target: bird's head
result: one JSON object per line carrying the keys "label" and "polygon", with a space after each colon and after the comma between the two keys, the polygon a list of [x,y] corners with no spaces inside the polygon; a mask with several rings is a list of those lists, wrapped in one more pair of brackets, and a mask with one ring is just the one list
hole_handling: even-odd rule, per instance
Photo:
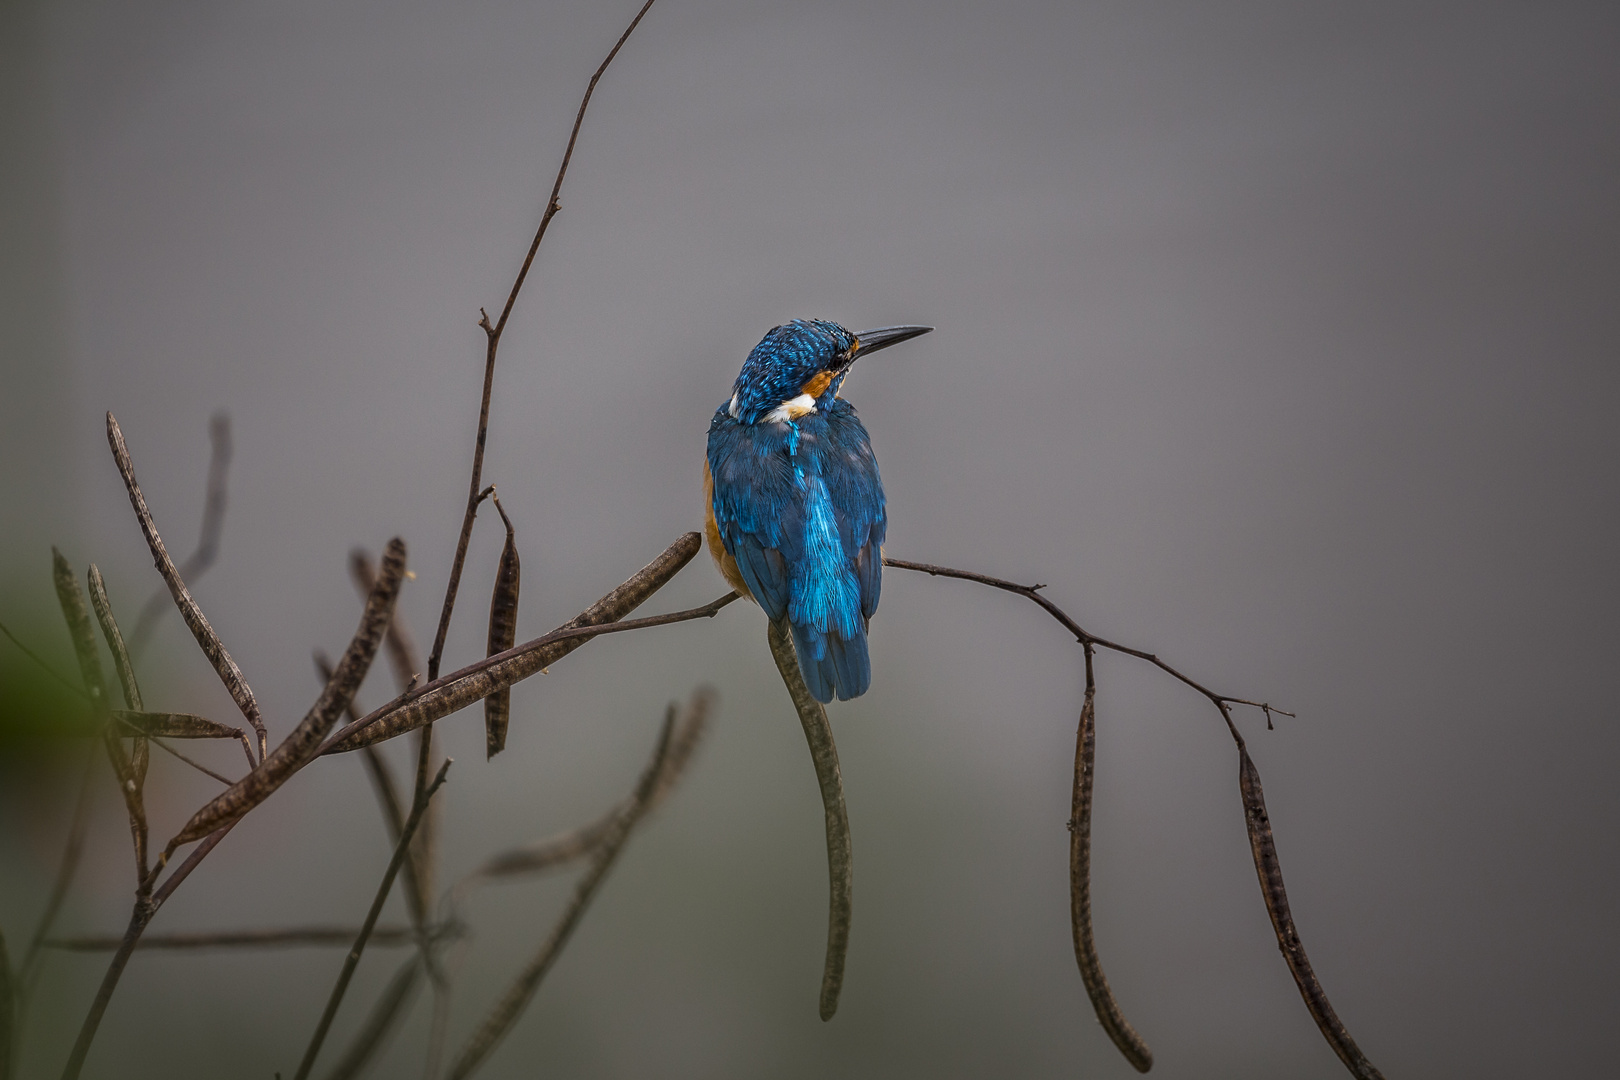
{"label": "bird's head", "polygon": [[926,326],[892,326],[854,333],[837,324],[821,320],[798,320],[773,328],[751,352],[734,384],[734,393],[727,407],[733,417],[747,424],[796,419],[833,399],[854,360],[932,330]]}

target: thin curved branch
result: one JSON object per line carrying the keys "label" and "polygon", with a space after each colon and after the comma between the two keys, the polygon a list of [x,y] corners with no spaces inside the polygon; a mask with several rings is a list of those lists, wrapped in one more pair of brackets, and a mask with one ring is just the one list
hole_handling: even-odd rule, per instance
{"label": "thin curved branch", "polygon": [[[316,947],[352,944],[358,932],[356,927],[309,926],[286,928],[240,931],[216,931],[144,935],[136,947],[138,951],[160,950],[183,951],[223,948],[283,948]],[[102,935],[86,935],[74,937],[44,939],[43,947],[66,952],[109,952],[120,948],[122,938]],[[408,926],[376,927],[370,941],[377,946],[415,945],[417,930]],[[430,935],[436,938],[453,936],[456,931],[449,927],[434,927]]]}
{"label": "thin curved branch", "polygon": [[1218,694],[1175,669],[1151,653],[1105,639],[1087,632],[1065,612],[1039,592],[1045,585],[1023,585],[1003,579],[947,567],[884,557],[883,562],[885,566],[974,582],[1025,597],[1040,606],[1075,636],[1077,641],[1147,661],[1201,694],[1218,706],[1224,703],[1239,704],[1261,709],[1266,715],[1269,728],[1272,714],[1294,717],[1293,713],[1276,708],[1268,703]]}
{"label": "thin curved branch", "polygon": [[478,506],[495,365],[501,337],[551,220],[560,209],[559,195],[575,148],[585,113],[598,82],[654,1],[646,1],[591,78],[581,101],[560,168],[537,230],[496,323],[492,326],[486,313],[482,313],[480,325],[486,332],[486,359],[480,411],[468,500],[428,665],[429,683],[438,678],[444,646]]}
{"label": "thin curved branch", "polygon": [[[1246,705],[1263,710],[1270,728],[1272,714],[1294,716],[1267,703],[1218,694],[1171,667],[1155,655],[1097,637],[1082,629],[1067,613],[1039,593],[1040,585],[1024,586],[1006,580],[936,565],[884,558],[885,566],[975,582],[1023,596],[1039,605],[1068,630],[1087,648],[1088,709],[1090,705],[1090,648],[1103,648],[1146,660],[1209,699],[1216,706],[1240,753],[1240,790],[1245,812],[1245,820],[1262,892],[1282,952],[1306,1006],[1330,1046],[1358,1080],[1382,1080],[1382,1075],[1366,1058],[1338,1018],[1315,975],[1293,923],[1258,774],[1231,715],[1231,705]],[[1092,996],[1100,1017],[1104,1007]],[[1123,1045],[1119,1046],[1129,1059],[1132,1053]],[[1085,960],[1080,961],[1084,978]]]}
{"label": "thin curved branch", "polygon": [[824,707],[813,697],[803,681],[790,631],[784,623],[769,623],[770,650],[798,714],[810,748],[824,809],[829,876],[829,907],[828,934],[819,1009],[820,1019],[828,1022],[836,1012],[842,984],[852,917],[852,844],[836,748]]}

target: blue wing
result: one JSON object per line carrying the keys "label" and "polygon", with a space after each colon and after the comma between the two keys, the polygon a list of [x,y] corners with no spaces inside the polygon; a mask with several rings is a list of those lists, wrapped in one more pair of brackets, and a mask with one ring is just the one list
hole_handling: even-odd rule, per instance
{"label": "blue wing", "polygon": [[802,518],[802,496],[797,492],[793,466],[778,425],[742,425],[722,409],[716,413],[709,432],[707,454],[713,485],[712,509],[724,548],[735,560],[748,589],[773,622],[785,617],[789,596],[788,564],[783,554],[784,538],[802,530],[793,528],[795,518]]}
{"label": "blue wing", "polygon": [[877,465],[866,430],[852,405],[836,397],[827,410],[830,449],[829,460],[836,459],[839,467],[826,469],[829,494],[836,513],[845,527],[844,547],[851,554],[859,583],[862,614],[868,622],[875,613],[880,599],[882,563],[881,551],[886,535],[886,501]]}
{"label": "blue wing", "polygon": [[865,430],[847,402],[835,401],[825,411],[804,416],[797,424],[740,424],[723,409],[717,412],[709,432],[708,461],[713,483],[712,509],[721,541],[751,593],[773,621],[788,620],[805,683],[819,701],[845,700],[866,692],[871,676],[865,628],[877,605],[881,575],[881,548],[886,522],[881,484]]}

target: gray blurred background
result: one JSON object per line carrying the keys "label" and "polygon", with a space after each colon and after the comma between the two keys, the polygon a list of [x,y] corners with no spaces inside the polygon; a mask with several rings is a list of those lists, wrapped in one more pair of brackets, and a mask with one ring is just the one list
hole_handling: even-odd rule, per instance
{"label": "gray blurred background", "polygon": [[[1264,778],[1297,923],[1332,1001],[1366,1053],[1391,1077],[1592,1077],[1612,1070],[1620,961],[1616,693],[1620,448],[1620,15],[1612,4],[663,3],[657,4],[600,85],[553,228],[503,344],[486,469],[517,523],[526,574],[520,640],[565,620],[701,521],[700,460],[708,418],[761,333],[792,316],[939,328],[858,368],[846,391],[871,430],[890,498],[889,553],[1040,582],[1090,630],[1152,650],[1227,693],[1267,698],[1300,718],[1238,717]],[[2,616],[64,667],[72,661],[50,601],[48,544],[106,571],[115,605],[132,614],[158,584],[104,445],[102,412],[119,416],[160,527],[188,552],[201,514],[210,411],[229,410],[237,442],[222,555],[195,591],[283,734],[315,696],[310,649],[340,650],[358,617],[345,552],[404,535],[418,576],[401,603],[421,639],[430,638],[467,486],[482,358],[479,305],[498,310],[537,220],[585,82],[634,4],[112,2],[8,3],[0,33]],[[509,750],[486,765],[477,709],[440,724],[456,766],[446,791],[446,874],[600,813],[634,783],[667,700],[714,682],[722,711],[685,785],[633,843],[488,1077],[1133,1076],[1092,1018],[1068,942],[1065,826],[1080,678],[1074,645],[1033,605],[977,587],[890,572],[873,632],[874,690],[834,709],[857,853],[856,922],[841,1013],[816,1019],[827,887],[820,808],[807,751],[750,606],[701,624],[600,641],[516,690]],[[1101,657],[1094,906],[1103,964],[1166,1078],[1342,1076],[1279,959],[1246,846],[1232,744],[1209,704],[1134,660]],[[330,948],[266,954],[137,955],[105,1021],[89,1076],[290,1076],[341,960]],[[339,758],[311,768],[233,834],[160,915],[153,931],[359,921],[388,852],[359,762]],[[65,754],[10,766],[0,800],[0,925],[17,951],[40,907],[65,832],[75,768]],[[451,1034],[455,1046],[545,933],[572,885],[562,876],[480,893]],[[128,835],[107,789],[64,932],[118,932],[128,914]],[[24,1053],[25,1076],[56,1075],[105,958],[59,955],[47,967]],[[230,719],[230,702],[170,611],[145,668],[148,703]],[[492,515],[476,532],[448,663],[480,656],[499,531]],[[166,836],[214,786],[155,755],[153,828]],[[366,958],[331,1045],[339,1047],[402,954]],[[725,588],[701,556],[647,610],[700,604]],[[416,1075],[427,1011],[422,1003],[378,1075]],[[381,671],[361,694],[373,706],[393,693]]]}

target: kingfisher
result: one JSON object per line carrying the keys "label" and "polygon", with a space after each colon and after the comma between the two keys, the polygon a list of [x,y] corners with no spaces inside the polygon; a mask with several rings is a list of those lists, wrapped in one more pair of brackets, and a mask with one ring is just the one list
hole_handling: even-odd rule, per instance
{"label": "kingfisher", "polygon": [[865,693],[872,681],[866,631],[879,602],[886,521],[885,496],[866,428],[839,391],[855,359],[932,331],[933,327],[902,324],[854,333],[831,321],[795,320],[770,330],[746,358],[729,399],[715,411],[708,433],[705,473],[707,547],[724,577],[739,595],[756,601],[773,622],[788,624],[805,684],[817,701],[847,700]]}

